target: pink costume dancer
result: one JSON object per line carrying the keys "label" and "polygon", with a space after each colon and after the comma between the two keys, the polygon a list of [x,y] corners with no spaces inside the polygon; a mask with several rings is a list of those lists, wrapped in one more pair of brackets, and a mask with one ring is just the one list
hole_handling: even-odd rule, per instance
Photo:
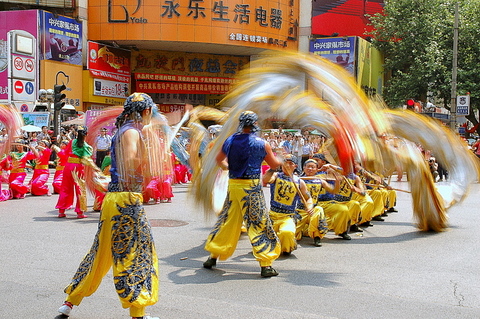
{"label": "pink costume dancer", "polygon": [[25,145],[22,145],[17,143],[16,148],[17,152],[12,152],[7,156],[11,162],[11,167],[12,167],[9,178],[9,184],[11,195],[13,199],[23,199],[28,191],[29,186],[24,184],[24,181],[26,177],[26,173],[25,169],[27,164],[27,161],[35,159],[36,155],[32,152],[24,152]]}
{"label": "pink costume dancer", "polygon": [[152,177],[143,191],[143,201],[146,205],[147,204],[149,203],[150,199],[154,199],[154,200],[156,204],[160,203],[161,194],[159,185],[160,181],[159,177]]}
{"label": "pink costume dancer", "polygon": [[66,153],[66,147],[68,143],[67,141],[62,141],[60,145],[60,149],[57,153],[58,160],[55,173],[52,184],[54,193],[59,194],[60,192],[63,179],[63,171],[66,164],[68,160],[68,153]]}
{"label": "pink costume dancer", "polygon": [[[0,202],[8,200],[11,197],[10,190],[7,189],[3,190],[1,186],[2,182],[1,180],[0,182]],[[2,170],[6,170],[6,171],[11,169],[10,164],[7,157],[5,156],[0,162],[0,171]]]}
{"label": "pink costume dancer", "polygon": [[64,169],[62,185],[56,207],[59,211],[58,218],[66,217],[65,210],[69,209],[73,204],[75,197],[76,199],[75,211],[77,214],[77,218],[83,218],[87,217],[81,209],[81,197],[87,195],[83,193],[80,187],[76,182],[73,176],[74,170],[80,179],[84,179],[84,164],[81,163],[82,158],[89,158],[92,154],[92,147],[87,144],[84,140],[87,133],[85,127],[79,126],[78,129],[78,137],[70,142],[69,143],[66,148],[66,152],[69,156]]}
{"label": "pink costume dancer", "polygon": [[172,152],[172,161],[174,162],[175,180],[176,183],[186,183],[190,180],[191,174],[189,174],[189,172],[188,167],[180,162]]}
{"label": "pink costume dancer", "polygon": [[172,201],[171,198],[174,197],[172,189],[173,176],[172,171],[170,167],[165,167],[164,170],[165,174],[162,176],[162,180],[161,181],[158,185],[160,193],[160,199],[161,201],[165,201],[169,203]]}
{"label": "pink costume dancer", "polygon": [[48,141],[42,140],[37,147],[39,149],[38,153],[38,157],[36,159],[36,163],[31,181],[31,194],[37,196],[47,195],[51,195],[47,183],[49,176],[49,164],[50,156],[52,151],[48,147]]}

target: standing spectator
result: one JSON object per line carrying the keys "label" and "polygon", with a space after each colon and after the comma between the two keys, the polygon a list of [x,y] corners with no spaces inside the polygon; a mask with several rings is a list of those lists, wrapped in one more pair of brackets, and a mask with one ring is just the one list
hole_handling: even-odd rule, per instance
{"label": "standing spectator", "polygon": [[308,136],[305,140],[304,144],[302,147],[302,151],[301,166],[302,168],[304,164],[306,160],[307,160],[313,156],[313,145],[312,147],[310,136]]}
{"label": "standing spectator", "polygon": [[96,137],[94,148],[95,146],[96,151],[96,155],[95,164],[99,167],[101,167],[103,161],[109,150],[110,150],[112,138],[111,136],[107,134],[107,130],[106,128],[102,128],[99,136]]}
{"label": "standing spectator", "polygon": [[38,141],[46,140],[47,141],[50,143],[51,143],[51,138],[48,132],[48,127],[46,126],[42,126],[42,131],[38,134],[37,139],[38,137]]}

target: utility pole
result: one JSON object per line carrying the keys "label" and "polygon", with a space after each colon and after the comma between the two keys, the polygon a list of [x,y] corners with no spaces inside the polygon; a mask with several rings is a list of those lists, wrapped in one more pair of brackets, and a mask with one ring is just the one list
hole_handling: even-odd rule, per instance
{"label": "utility pole", "polygon": [[457,76],[458,54],[458,42],[459,20],[459,14],[458,1],[455,5],[454,31],[453,52],[452,78],[451,97],[451,107],[450,111],[451,115],[450,122],[450,128],[454,131],[456,131],[457,117],[457,107],[456,103],[457,85]]}

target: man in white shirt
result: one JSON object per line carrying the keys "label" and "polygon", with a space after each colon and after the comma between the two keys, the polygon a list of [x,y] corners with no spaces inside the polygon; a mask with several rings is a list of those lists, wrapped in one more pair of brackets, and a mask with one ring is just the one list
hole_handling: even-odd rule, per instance
{"label": "man in white shirt", "polygon": [[101,167],[103,161],[109,150],[110,150],[112,138],[111,136],[107,134],[107,128],[102,128],[99,137],[98,135],[95,141],[96,156],[95,163],[98,167]]}

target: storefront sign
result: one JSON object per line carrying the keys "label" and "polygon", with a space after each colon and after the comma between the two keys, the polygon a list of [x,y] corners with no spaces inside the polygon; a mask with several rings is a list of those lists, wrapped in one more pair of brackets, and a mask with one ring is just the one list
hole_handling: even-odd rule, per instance
{"label": "storefront sign", "polygon": [[129,93],[129,83],[123,83],[112,81],[101,79],[94,79],[94,88],[93,95],[110,97],[123,98],[128,97]]}
{"label": "storefront sign", "polygon": [[[160,0],[127,0],[122,2],[107,0],[101,0],[98,5],[89,6],[89,33],[92,38],[100,40],[122,40],[175,41],[197,43],[206,43],[225,44],[263,48],[280,48],[287,47],[291,49],[296,49],[297,45],[299,22],[299,2],[294,0],[281,0],[277,1],[259,0]],[[237,33],[242,35],[241,42],[237,37]],[[244,35],[249,38],[245,42]],[[235,36],[231,37],[232,31]]]}
{"label": "storefront sign", "polygon": [[183,114],[185,111],[185,105],[183,104],[159,104],[158,107],[159,111],[163,113],[168,113],[177,112],[179,111]]}
{"label": "storefront sign", "polygon": [[220,55],[196,53],[175,52],[167,51],[142,50],[137,52],[132,52],[132,72],[137,73],[168,75],[194,76],[203,77],[210,77],[231,78],[237,75],[239,71],[245,67],[249,62],[249,57],[240,56]]}
{"label": "storefront sign", "polygon": [[224,84],[233,84],[237,79],[231,78],[210,77],[194,76],[171,75],[165,74],[139,73],[135,73],[135,79],[138,80],[164,81],[186,82],[199,83]]}
{"label": "storefront sign", "polygon": [[224,94],[228,92],[231,86],[224,84],[209,84],[189,83],[167,82],[156,82],[138,81],[136,84],[136,90],[140,92],[151,93],[174,93],[197,94]]}

